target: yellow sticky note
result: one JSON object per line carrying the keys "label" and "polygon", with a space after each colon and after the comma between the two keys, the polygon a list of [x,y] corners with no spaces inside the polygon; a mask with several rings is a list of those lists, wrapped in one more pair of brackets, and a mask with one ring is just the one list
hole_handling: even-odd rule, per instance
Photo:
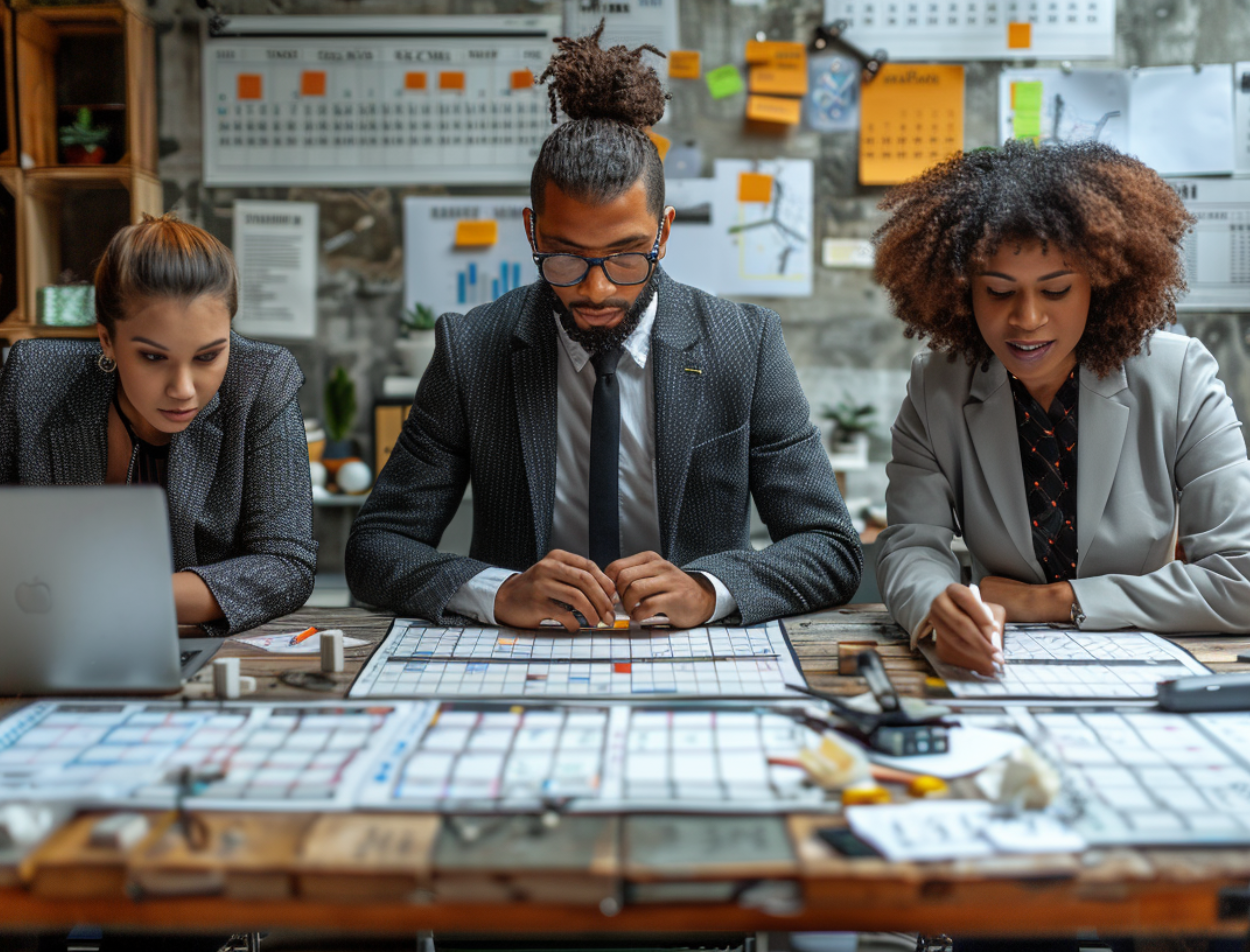
{"label": "yellow sticky note", "polygon": [[1039,81],[1023,81],[1011,83],[1011,92],[1012,108],[1017,111],[1040,113],[1042,109],[1043,99],[1043,83]]}
{"label": "yellow sticky note", "polygon": [[674,50],[669,52],[668,61],[668,74],[670,78],[679,79],[698,79],[701,74],[701,55],[699,51]]}
{"label": "yellow sticky note", "polygon": [[802,43],[792,42],[751,40],[746,44],[745,57],[747,64],[752,65],[789,66],[806,69],[806,48]]}
{"label": "yellow sticky note", "polygon": [[661,160],[664,160],[668,151],[671,146],[671,141],[665,137],[649,130],[647,135],[655,146]]}
{"label": "yellow sticky note", "polygon": [[786,125],[798,125],[801,120],[801,99],[786,99],[768,96],[752,95],[748,97],[746,111],[747,118],[753,121]]}
{"label": "yellow sticky note", "polygon": [[808,70],[789,66],[753,66],[749,72],[749,87],[751,92],[768,95],[803,96],[808,93]]}
{"label": "yellow sticky note", "polygon": [[962,66],[927,64],[885,64],[876,78],[862,85],[859,160],[860,183],[866,185],[886,185],[904,182],[963,150],[964,124],[964,70]]}
{"label": "yellow sticky note", "polygon": [[512,71],[510,75],[510,88],[514,90],[530,89],[534,84],[535,78],[531,70],[526,69]]}
{"label": "yellow sticky note", "polygon": [[1027,22],[1010,22],[1008,26],[1007,43],[1008,49],[1017,50],[1026,50],[1031,49],[1031,24]]}
{"label": "yellow sticky note", "polygon": [[456,223],[455,244],[458,247],[475,247],[492,246],[498,242],[498,225],[497,220],[462,220]]}
{"label": "yellow sticky note", "polygon": [[761,173],[745,172],[739,174],[738,191],[738,202],[761,202],[766,203],[772,200],[773,176]]}

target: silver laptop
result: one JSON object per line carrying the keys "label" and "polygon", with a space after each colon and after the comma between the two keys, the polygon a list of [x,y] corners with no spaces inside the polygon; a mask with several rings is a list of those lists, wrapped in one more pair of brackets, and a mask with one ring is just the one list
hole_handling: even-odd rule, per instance
{"label": "silver laptop", "polygon": [[0,487],[0,695],[107,693],[128,694],[171,693],[213,654],[222,639],[192,638],[179,640],[172,586],[173,565],[165,492],[154,486],[98,486],[94,487]]}

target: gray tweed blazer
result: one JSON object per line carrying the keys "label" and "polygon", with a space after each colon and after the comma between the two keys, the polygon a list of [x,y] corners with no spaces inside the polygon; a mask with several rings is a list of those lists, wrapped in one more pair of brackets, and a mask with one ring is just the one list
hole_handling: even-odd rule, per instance
{"label": "gray tweed blazer", "polygon": [[[224,620],[204,626],[209,633],[220,636],[246,630],[301,607],[312,591],[317,547],[311,532],[311,491],[306,441],[296,395],[305,378],[293,356],[283,348],[232,335],[228,369],[217,394],[186,429],[173,437],[170,447],[167,493],[175,571],[191,570],[203,578],[224,612]],[[49,485],[92,485],[104,482],[107,457],[106,425],[116,378],[99,370],[95,362],[101,351],[97,342],[43,340],[17,342],[0,376],[0,484]]]}
{"label": "gray tweed blazer", "polygon": [[[653,332],[657,491],[663,558],[687,570],[703,570],[720,578],[735,598],[744,624],[815,610],[847,601],[858,587],[863,556],[783,340],[778,315],[757,306],[731,303],[673,281],[659,271],[658,310]],[[420,384],[409,420],[351,531],[345,560],[349,584],[356,598],[405,614],[452,624],[464,621],[444,609],[461,584],[491,565],[523,571],[548,553],[555,499],[557,443],[557,337],[551,291],[539,281],[465,314],[445,314],[436,325],[436,353]],[[435,551],[471,479],[475,522],[469,558]],[[774,544],[757,552],[749,542],[749,494],[753,496]]]}

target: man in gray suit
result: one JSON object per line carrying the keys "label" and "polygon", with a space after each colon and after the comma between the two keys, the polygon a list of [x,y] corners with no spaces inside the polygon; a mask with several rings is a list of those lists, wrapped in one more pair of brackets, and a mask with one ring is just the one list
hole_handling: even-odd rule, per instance
{"label": "man in gray suit", "polygon": [[[410,417],[350,535],[347,577],[357,599],[445,624],[461,618],[528,628],[553,618],[574,632],[581,622],[612,624],[615,599],[635,621],[662,614],[677,628],[738,616],[745,624],[845,603],[857,588],[863,557],[781,335],[777,314],[758,307],[730,303],[674,282],[659,268],[675,213],[664,206],[662,161],[645,130],[662,116],[666,94],[638,51],[598,49],[598,34],[565,41],[547,72],[569,120],[549,136],[535,165],[525,222],[541,278],[465,315],[445,314],[438,323],[436,355],[422,379]],[[474,494],[474,532],[469,558],[435,551],[470,479]],[[749,492],[774,541],[760,552],[749,544]]]}

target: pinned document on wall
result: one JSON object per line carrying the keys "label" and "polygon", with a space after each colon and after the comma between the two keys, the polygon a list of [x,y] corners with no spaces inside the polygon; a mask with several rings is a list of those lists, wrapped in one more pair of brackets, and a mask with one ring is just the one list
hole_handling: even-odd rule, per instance
{"label": "pinned document on wall", "polygon": [[873,82],[864,85],[861,90],[860,183],[866,185],[889,185],[907,181],[963,149],[964,101],[964,70],[962,66],[886,64]]}
{"label": "pinned document on wall", "polygon": [[1232,174],[1234,162],[1233,67],[1229,64],[1211,64],[1198,67],[1185,66],[1144,69],[1130,72],[1130,97],[1129,152],[1163,175]]}
{"label": "pinned document on wall", "polygon": [[824,0],[824,23],[845,22],[844,39],[862,50],[886,49],[892,62],[923,60],[1003,60],[1024,56],[1037,59],[1108,59],[1115,53],[1115,0],[1069,0],[1063,3],[1051,2],[1043,16],[1040,3],[1017,0],[961,0],[957,3],[919,2],[900,3],[895,0]]}
{"label": "pinned document on wall", "polygon": [[316,285],[318,217],[319,207],[314,203],[237,200],[234,205],[233,247],[239,270],[239,305],[235,328],[246,335],[265,339],[312,339],[316,329]]}
{"label": "pinned document on wall", "polygon": [[[600,39],[600,45],[603,49],[622,44],[632,50],[647,43],[666,53],[679,48],[679,21],[678,0],[647,0],[641,3],[588,3],[583,0],[564,0],[564,32],[566,36],[579,37],[592,33],[603,19],[605,26],[604,34]],[[645,52],[644,57],[663,76],[663,60]]]}
{"label": "pinned document on wall", "polygon": [[1005,70],[999,77],[1000,142],[1023,138],[1032,139],[1043,145],[1097,140],[1125,152],[1129,145],[1129,73],[1123,70],[1085,70],[1035,69],[1031,70]]}
{"label": "pinned document on wall", "polygon": [[1197,221],[1195,228],[1184,239],[1185,272],[1189,291],[1178,303],[1178,309],[1194,311],[1223,310],[1245,311],[1250,297],[1250,178],[1185,178],[1169,180]]}
{"label": "pinned document on wall", "polygon": [[808,61],[808,93],[803,102],[804,122],[807,128],[817,132],[836,132],[857,129],[859,123],[860,66],[853,58],[833,54],[811,56]]}
{"label": "pinned document on wall", "polygon": [[1238,175],[1250,175],[1250,61],[1237,63],[1234,68],[1234,173]]}
{"label": "pinned document on wall", "polygon": [[717,159],[713,178],[667,180],[666,200],[678,211],[663,266],[677,280],[729,298],[744,296],[806,297],[812,294],[813,164],[810,160],[753,161]]}
{"label": "pinned document on wall", "polygon": [[411,197],[404,200],[404,306],[407,311],[418,303],[431,307],[436,315],[451,312],[463,313],[479,305],[488,303],[534,279],[532,255],[523,225],[522,212],[529,202],[522,198]]}

